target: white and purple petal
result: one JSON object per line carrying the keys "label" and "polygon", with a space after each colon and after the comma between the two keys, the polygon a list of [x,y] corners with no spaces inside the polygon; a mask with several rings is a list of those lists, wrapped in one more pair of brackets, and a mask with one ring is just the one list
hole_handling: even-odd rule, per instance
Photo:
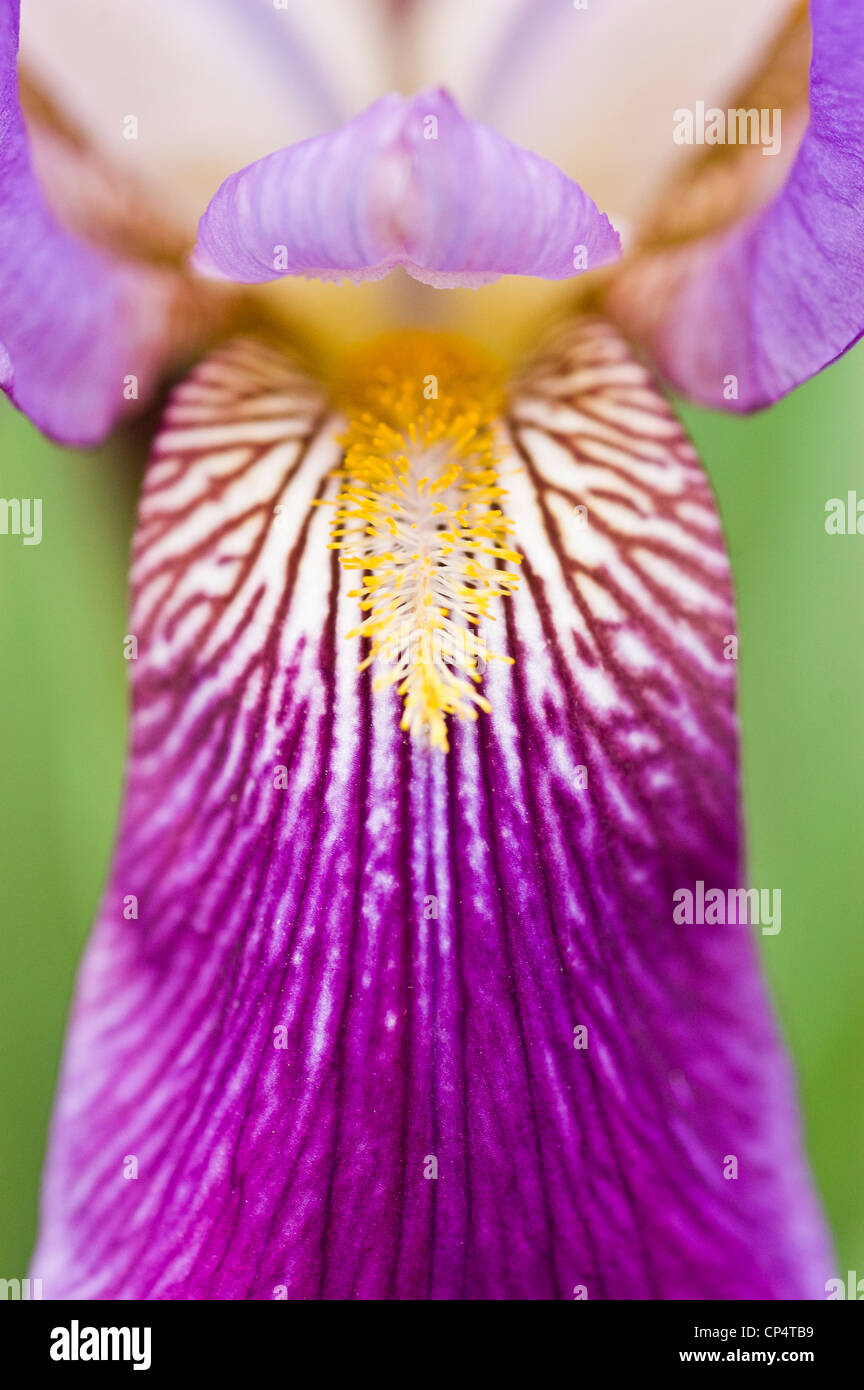
{"label": "white and purple petal", "polygon": [[117,259],[62,228],[49,208],[31,168],[24,123],[18,101],[17,60],[18,0],[6,0],[0,7],[0,387],[47,434],[69,444],[86,445],[101,439],[119,417],[145,400],[176,340],[189,330],[189,292],[178,272]]}
{"label": "white and purple petal", "polygon": [[722,6],[695,4],[690,0],[604,0],[578,4],[569,0],[452,0],[435,0],[434,4],[416,3],[410,10],[410,39],[420,82],[443,81],[466,108],[510,138],[539,151],[579,178],[620,228],[639,224],[680,152],[671,140],[672,112],[697,101],[726,102],[796,0],[726,0]]}
{"label": "white and purple petal", "polygon": [[864,83],[864,29],[858,9],[839,0],[811,0],[812,43],[809,124],[785,184],[763,209],[721,233],[645,257],[613,287],[612,306],[621,325],[645,340],[659,368],[676,388],[704,404],[744,411],[768,405],[817,373],[856,343],[864,330]]}
{"label": "white and purple petal", "polygon": [[465,117],[445,90],[432,88],[408,100],[395,94],[383,97],[341,129],[273,153],[226,179],[202,216],[194,262],[200,271],[251,284],[293,274],[323,279],[376,280],[400,265],[416,278],[437,287],[477,287],[511,273],[559,280],[608,263],[621,252],[617,233],[585,192],[552,164]]}
{"label": "white and purple petal", "polygon": [[450,755],[402,735],[395,692],[372,693],[373,671],[361,671],[354,584],[329,546],[329,509],[310,505],[336,492],[337,428],[322,392],[276,351],[238,343],[214,355],[175,393],[153,453],[141,505],[133,564],[134,718],[126,800],[115,865],[79,984],[48,1162],[41,1237],[33,1265],[47,1297],[258,1299],[573,1299],[648,1299],[819,1298],[830,1269],[826,1239],[803,1162],[790,1079],[747,928],[675,925],[672,893],[702,880],[723,890],[741,882],[734,670],[723,649],[734,622],[727,564],[710,491],[690,445],[648,376],[605,324],[576,323],[514,390],[505,478],[526,578],[498,613],[488,646],[516,658],[486,672],[492,714],[454,728]]}
{"label": "white and purple petal", "polygon": [[[22,61],[85,134],[92,149],[151,187],[154,205],[183,229],[187,245],[193,240],[198,218],[211,192],[227,175],[269,149],[305,138],[319,129],[342,122],[394,82],[382,0],[328,0],[324,5],[304,0],[152,0],[27,0],[22,21]],[[130,117],[136,118],[136,139],[123,138]]]}

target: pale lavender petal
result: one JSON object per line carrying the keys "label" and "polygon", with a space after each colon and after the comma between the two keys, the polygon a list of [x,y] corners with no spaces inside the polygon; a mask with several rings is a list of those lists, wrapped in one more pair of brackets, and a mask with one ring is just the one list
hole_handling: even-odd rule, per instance
{"label": "pale lavender petal", "polygon": [[548,161],[511,143],[489,128],[467,120],[445,91],[433,88],[410,99],[386,95],[341,129],[271,154],[225,180],[201,220],[194,263],[200,271],[251,284],[290,275],[359,281],[379,279],[401,264],[416,278],[438,287],[483,285],[509,273],[561,280],[615,259],[621,249],[616,231],[583,190]]}
{"label": "pale lavender petal", "polygon": [[335,491],[336,424],[320,393],[278,354],[241,344],[214,355],[175,393],[146,478],[134,555],[133,749],[119,846],[98,929],[83,964],[49,1156],[41,1237],[33,1265],[48,1297],[262,1299],[572,1299],[578,1285],[593,1299],[818,1298],[831,1271],[827,1243],[802,1159],[791,1083],[747,928],[674,925],[672,892],[701,880],[725,889],[740,878],[734,667],[722,650],[734,623],[727,565],[710,491],[689,443],[646,374],[604,324],[576,325],[515,393],[510,432],[516,454],[507,478],[526,580],[499,613],[494,645],[517,659],[488,669],[492,714],[455,728],[449,756],[402,736],[396,692],[372,694],[372,672],[358,673],[355,584],[328,547],[330,516],[310,503]]}
{"label": "pale lavender petal", "polygon": [[864,332],[864,31],[858,9],[839,0],[814,0],[810,7],[813,47],[810,81],[810,123],[783,191],[762,212],[724,234],[650,258],[643,274],[637,263],[631,278],[624,278],[614,298],[615,313],[625,327],[636,329],[645,310],[651,326],[644,336],[659,367],[676,387],[702,403],[737,411],[769,405],[843,354]]}
{"label": "pale lavender petal", "polygon": [[98,441],[125,410],[140,408],[170,347],[181,292],[179,275],[115,260],[63,230],[48,209],[33,174],[18,99],[16,63],[19,0],[9,0],[0,7],[0,387],[47,433],[66,443],[82,445]]}

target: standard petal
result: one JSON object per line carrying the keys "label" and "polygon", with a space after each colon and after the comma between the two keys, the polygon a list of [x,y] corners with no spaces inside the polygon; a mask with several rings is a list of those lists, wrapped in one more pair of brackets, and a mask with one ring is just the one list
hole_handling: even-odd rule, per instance
{"label": "standard petal", "polygon": [[202,217],[194,260],[198,270],[251,284],[293,274],[324,279],[376,280],[401,264],[416,278],[437,287],[477,287],[510,273],[560,280],[613,261],[621,251],[617,234],[585,192],[546,160],[516,146],[488,128],[467,120],[445,91],[433,88],[409,100],[394,94],[382,98],[340,130],[273,153],[225,180]]}
{"label": "standard petal", "polygon": [[511,139],[543,152],[568,172],[573,171],[620,227],[638,223],[655,199],[658,187],[679,154],[671,138],[673,111],[698,101],[721,102],[740,82],[797,0],[726,0],[723,5],[692,4],[692,0],[601,0],[471,0],[437,0],[410,6],[408,42],[415,57],[418,83],[443,81],[465,107]]}
{"label": "standard petal", "polygon": [[101,439],[121,414],[139,407],[150,391],[162,363],[180,338],[192,334],[196,311],[188,285],[178,273],[117,260],[65,231],[50,213],[31,169],[24,124],[18,102],[16,63],[18,0],[0,8],[0,385],[17,405],[48,434],[68,444],[86,445]]}
{"label": "standard petal", "polygon": [[739,883],[734,665],[722,656],[733,618],[726,561],[709,490],[690,446],[644,371],[604,324],[583,322],[540,363],[514,396],[508,482],[527,579],[493,624],[516,664],[489,668],[490,714],[455,728],[450,755],[403,737],[395,691],[374,694],[359,642],[354,585],[329,547],[329,509],[310,504],[337,491],[335,425],[320,394],[277,354],[241,344],[215,355],[175,394],[146,479],[133,562],[133,747],[119,848],[98,927],[82,968],[48,1163],[41,1240],[32,1265],[49,1298],[571,1299],[579,1286],[592,1298],[819,1298],[830,1270],[826,1242],[802,1160],[788,1069],[766,1002],[747,928],[674,925],[672,893],[701,879],[722,888]]}
{"label": "standard petal", "polygon": [[673,385],[701,403],[733,410],[749,410],[770,404],[841,356],[864,332],[864,91],[864,33],[858,12],[838,0],[814,0],[810,7],[813,47],[810,74],[810,121],[785,185],[764,209],[722,233],[637,259],[612,290],[611,308],[624,327],[648,346],[658,366]]}
{"label": "standard petal", "polygon": [[[303,0],[145,0],[75,0],[28,0],[23,18],[22,61],[84,131],[91,147],[150,185],[161,213],[180,223],[190,243],[202,208],[221,179],[267,150],[295,141],[345,119],[394,83],[384,0],[329,0],[323,5]],[[130,117],[136,121],[134,139],[128,129]]]}

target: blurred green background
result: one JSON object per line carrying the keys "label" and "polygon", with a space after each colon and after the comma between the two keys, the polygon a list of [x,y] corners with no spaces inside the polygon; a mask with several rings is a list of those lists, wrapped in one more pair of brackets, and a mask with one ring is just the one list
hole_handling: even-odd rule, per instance
{"label": "blurred green background", "polygon": [[[864,1270],[864,1086],[860,1064],[864,1049],[864,625],[864,537],[828,537],[824,527],[826,499],[864,488],[864,347],[769,412],[745,421],[688,409],[684,413],[718,493],[731,551],[739,601],[741,705],[752,881],[783,888],[783,931],[762,941],[765,963],[800,1078],[810,1154],[837,1239],[839,1270]],[[19,538],[0,536],[0,915],[0,1276],[24,1276],[34,1235],[38,1177],[73,972],[106,874],[120,787],[125,733],[125,570],[147,422],[95,454],[70,453],[49,445],[5,401],[0,403],[0,496],[43,498],[43,544],[25,548]]]}

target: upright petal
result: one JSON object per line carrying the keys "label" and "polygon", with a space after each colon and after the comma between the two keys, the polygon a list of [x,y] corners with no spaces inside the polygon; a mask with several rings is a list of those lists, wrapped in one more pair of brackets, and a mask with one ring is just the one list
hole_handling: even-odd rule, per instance
{"label": "upright petal", "polygon": [[563,279],[618,257],[618,235],[584,191],[547,161],[466,118],[445,91],[434,88],[409,100],[395,95],[383,97],[342,129],[271,154],[224,181],[201,220],[195,262],[199,270],[251,284],[293,274],[324,279],[376,280],[402,264],[413,277],[438,287],[483,285],[509,273]]}
{"label": "upright petal", "polygon": [[721,103],[737,87],[796,0],[726,0],[723,5],[693,4],[691,0],[594,0],[498,0],[435,0],[434,4],[414,3],[409,38],[418,65],[416,82],[443,81],[467,108],[511,139],[543,152],[568,172],[574,172],[617,223],[634,224],[645,214],[677,153],[671,138],[673,110],[700,100]]}
{"label": "upright petal", "polygon": [[309,505],[337,493],[335,427],[320,393],[278,354],[239,344],[214,356],[174,395],[146,480],[133,559],[133,746],[119,848],[99,923],[82,969],[49,1157],[41,1238],[33,1264],[47,1297],[429,1299],[690,1298],[818,1298],[828,1271],[825,1238],[803,1166],[790,1081],[746,928],[675,925],[672,892],[703,880],[724,890],[740,882],[733,664],[722,653],[733,619],[727,567],[710,493],[690,446],[644,371],[605,325],[586,321],[570,330],[516,390],[509,431],[515,453],[506,477],[527,579],[498,614],[496,645],[515,658],[488,671],[491,714],[455,727],[449,755],[403,736],[395,691],[375,693],[359,636],[354,586],[329,544],[329,508]]}
{"label": "upright petal", "polygon": [[120,415],[145,399],[174,340],[188,332],[195,310],[189,287],[178,273],[115,259],[62,229],[48,209],[31,167],[24,124],[19,105],[16,73],[18,0],[9,0],[0,7],[0,387],[47,433],[66,443],[82,445],[98,441]]}
{"label": "upright petal", "polygon": [[745,411],[770,404],[841,356],[864,332],[864,82],[864,31],[858,11],[841,0],[811,0],[812,43],[809,124],[786,182],[766,207],[717,234],[665,250],[651,250],[626,271],[612,293],[612,309],[623,326],[647,344],[660,369],[677,388],[704,404]]}
{"label": "upright petal", "polygon": [[[22,60],[83,130],[92,147],[149,182],[162,213],[177,219],[191,242],[200,211],[221,179],[265,150],[305,138],[317,130],[341,122],[395,83],[382,0],[329,0],[323,5],[303,0],[145,0],[75,0],[28,0],[23,18]],[[131,115],[137,122],[135,139],[124,138],[124,124]]]}

